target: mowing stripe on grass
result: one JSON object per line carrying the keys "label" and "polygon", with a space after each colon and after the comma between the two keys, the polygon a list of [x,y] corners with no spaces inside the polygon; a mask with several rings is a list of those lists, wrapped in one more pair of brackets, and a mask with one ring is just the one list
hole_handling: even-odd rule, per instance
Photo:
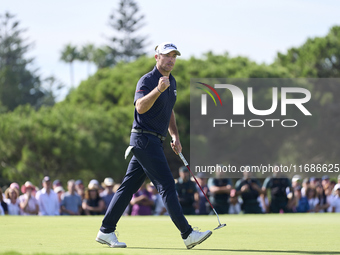
{"label": "mowing stripe on grass", "polygon": [[[127,248],[119,249],[113,249],[95,242],[95,238],[101,223],[103,216],[78,216],[38,217],[8,216],[0,217],[1,234],[0,245],[0,255],[9,255],[44,254],[48,255],[65,254],[97,254],[139,254],[143,255],[162,254],[187,254],[191,252],[198,254],[236,254],[240,255],[277,254],[283,255],[302,254],[340,254],[340,245],[338,239],[338,231],[340,227],[340,214],[326,214],[282,214],[260,215],[220,215],[221,221],[227,223],[226,227],[212,232],[212,236],[203,243],[188,251],[181,239],[180,234],[168,216],[125,216],[121,218],[117,228],[119,232],[119,240],[127,243]],[[217,223],[216,216],[188,216],[187,218],[190,224],[201,228],[201,230],[213,229]]]}

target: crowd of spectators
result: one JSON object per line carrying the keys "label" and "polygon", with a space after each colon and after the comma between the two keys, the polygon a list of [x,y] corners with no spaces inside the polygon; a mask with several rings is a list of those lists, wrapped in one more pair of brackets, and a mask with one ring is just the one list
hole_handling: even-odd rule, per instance
{"label": "crowd of spectators", "polygon": [[[271,213],[315,213],[340,212],[340,174],[336,180],[332,180],[326,175],[321,178],[312,177],[303,179],[297,174],[291,180],[283,176],[272,176],[261,181],[253,177],[250,172],[245,172],[242,179],[230,179],[219,172],[213,177],[208,178],[204,174],[198,173],[196,178],[204,192],[208,197],[218,214],[236,214],[243,213],[248,214]],[[112,178],[108,177],[101,183],[94,179],[85,186],[82,180],[68,180],[65,191],[62,184],[58,179],[53,181],[46,175],[42,181],[42,188],[40,189],[27,180],[21,187],[13,181],[3,194],[0,187],[0,215],[101,215],[105,213],[114,194],[119,187]],[[214,214],[209,204],[201,190],[193,179],[186,167],[180,167],[179,172],[179,178],[175,179],[175,186],[180,203],[185,215],[203,215]],[[152,183],[145,182],[133,196],[123,215],[166,215],[167,211],[163,203],[162,198]]]}
{"label": "crowd of spectators", "polygon": [[[223,172],[216,172],[216,176],[208,178],[204,173],[198,173],[196,177],[197,181],[209,199],[218,214],[237,214],[241,213],[248,214],[277,213],[311,213],[340,212],[340,174],[337,179],[331,180],[326,174],[320,178],[311,177],[302,179],[300,175],[295,175],[292,179],[276,174],[261,181],[253,177],[251,172],[244,171],[243,178],[237,179],[232,179],[225,176]],[[214,214],[209,204],[201,190],[191,177],[189,179],[189,172],[186,167],[181,167],[179,171],[180,176],[176,181],[176,185],[177,193],[185,214],[197,215]]]}

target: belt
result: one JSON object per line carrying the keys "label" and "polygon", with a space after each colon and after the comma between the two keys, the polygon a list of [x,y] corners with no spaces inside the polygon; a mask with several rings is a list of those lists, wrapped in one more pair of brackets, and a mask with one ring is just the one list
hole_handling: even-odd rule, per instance
{"label": "belt", "polygon": [[167,138],[166,137],[159,134],[155,132],[145,130],[139,129],[134,129],[134,127],[131,131],[131,133],[144,133],[153,135],[157,137],[161,140],[163,141]]}

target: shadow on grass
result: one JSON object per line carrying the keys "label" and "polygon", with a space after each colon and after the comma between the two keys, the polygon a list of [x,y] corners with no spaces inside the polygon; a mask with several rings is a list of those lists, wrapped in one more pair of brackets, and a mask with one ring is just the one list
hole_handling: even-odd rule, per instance
{"label": "shadow on grass", "polygon": [[[205,249],[193,248],[193,250],[201,251],[214,252],[214,251],[219,252],[243,252],[248,254],[255,253],[261,253],[266,254],[264,253],[275,254],[285,253],[292,254],[310,254],[331,255],[340,255],[340,251],[313,251],[293,250],[259,250],[239,249]],[[162,248],[152,247],[154,248],[148,247],[129,247],[129,249],[137,249],[158,250],[188,250],[184,248]]]}

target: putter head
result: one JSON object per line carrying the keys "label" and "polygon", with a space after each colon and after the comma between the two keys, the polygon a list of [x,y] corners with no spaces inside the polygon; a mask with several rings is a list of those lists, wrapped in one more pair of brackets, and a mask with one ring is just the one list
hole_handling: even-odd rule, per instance
{"label": "putter head", "polygon": [[221,224],[217,226],[214,230],[216,230],[222,228],[226,226],[226,224]]}

